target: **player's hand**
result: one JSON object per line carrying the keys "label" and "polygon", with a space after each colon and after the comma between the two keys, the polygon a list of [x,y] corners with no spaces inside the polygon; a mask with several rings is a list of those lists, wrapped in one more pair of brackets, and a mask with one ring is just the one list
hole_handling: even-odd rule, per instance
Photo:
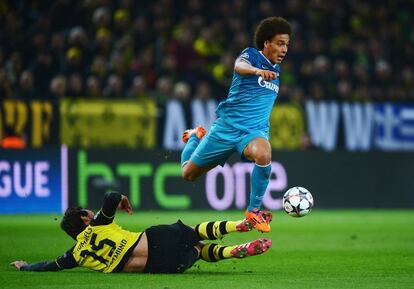
{"label": "player's hand", "polygon": [[133,211],[130,203],[128,198],[124,195],[122,195],[122,198],[118,206],[119,209],[124,211],[128,213],[130,215],[132,215]]}
{"label": "player's hand", "polygon": [[18,261],[11,262],[10,265],[15,267],[18,270],[20,270],[21,267],[29,265],[28,264],[28,263],[22,260],[18,260]]}
{"label": "player's hand", "polygon": [[262,80],[267,80],[265,81],[276,79],[277,76],[275,72],[267,70],[257,69],[255,73],[258,76],[260,76],[264,79]]}

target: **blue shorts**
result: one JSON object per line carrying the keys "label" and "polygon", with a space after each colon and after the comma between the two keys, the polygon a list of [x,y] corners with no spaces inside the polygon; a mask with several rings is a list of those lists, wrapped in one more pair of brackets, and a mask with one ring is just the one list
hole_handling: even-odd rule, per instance
{"label": "blue shorts", "polygon": [[194,152],[191,157],[191,161],[200,167],[221,165],[222,167],[231,154],[237,151],[245,161],[243,155],[243,151],[248,144],[255,138],[262,138],[269,139],[269,130],[261,130],[250,132],[244,132],[229,125],[219,118],[213,124],[210,131],[208,133],[201,141]]}

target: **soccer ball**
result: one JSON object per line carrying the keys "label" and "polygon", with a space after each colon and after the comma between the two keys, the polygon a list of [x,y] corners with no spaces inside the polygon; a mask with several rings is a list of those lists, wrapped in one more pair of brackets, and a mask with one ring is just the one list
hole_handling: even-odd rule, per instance
{"label": "soccer ball", "polygon": [[294,217],[302,217],[308,214],[311,210],[314,204],[313,198],[310,192],[306,189],[302,187],[292,187],[284,194],[283,199],[283,207],[286,213]]}

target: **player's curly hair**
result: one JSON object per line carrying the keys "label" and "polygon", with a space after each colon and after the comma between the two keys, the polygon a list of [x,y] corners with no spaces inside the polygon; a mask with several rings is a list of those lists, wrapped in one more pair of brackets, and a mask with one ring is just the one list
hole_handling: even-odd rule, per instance
{"label": "player's curly hair", "polygon": [[280,34],[288,34],[290,37],[292,33],[292,27],[288,21],[281,17],[269,17],[262,20],[257,27],[255,33],[254,39],[256,48],[259,50],[263,50],[265,41],[270,41],[275,35]]}
{"label": "player's curly hair", "polygon": [[85,215],[83,208],[79,207],[71,207],[66,210],[64,215],[60,224],[60,227],[70,236],[75,240],[76,240],[77,235],[83,231],[87,226],[82,222],[81,216]]}

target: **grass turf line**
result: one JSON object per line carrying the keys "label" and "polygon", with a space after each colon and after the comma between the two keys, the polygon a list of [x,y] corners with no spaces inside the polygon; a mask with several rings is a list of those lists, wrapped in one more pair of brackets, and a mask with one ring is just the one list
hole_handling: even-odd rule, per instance
{"label": "grass turf line", "polygon": [[[73,245],[72,240],[59,229],[60,215],[34,215],[0,216],[0,288],[60,288],[106,288],[110,289],[141,288],[215,288],[281,288],[285,289],[298,288],[352,288],[393,289],[414,288],[414,211],[370,210],[337,210],[333,211],[315,210],[308,216],[297,219],[290,217],[281,211],[275,212],[272,230],[268,235],[255,232],[229,234],[221,242],[225,244],[243,243],[263,236],[270,237],[273,242],[272,248],[263,255],[241,260],[228,260],[216,263],[197,262],[195,266],[185,273],[177,275],[157,274],[103,274],[81,268],[54,273],[18,272],[8,265],[12,261],[21,259],[31,262],[53,259],[63,253]],[[244,216],[242,212],[224,212],[203,211],[199,212],[136,212],[132,217],[119,212],[116,218],[117,223],[127,229],[134,231],[142,230],[154,224],[173,223],[179,218],[189,225],[210,220],[235,220]]]}

